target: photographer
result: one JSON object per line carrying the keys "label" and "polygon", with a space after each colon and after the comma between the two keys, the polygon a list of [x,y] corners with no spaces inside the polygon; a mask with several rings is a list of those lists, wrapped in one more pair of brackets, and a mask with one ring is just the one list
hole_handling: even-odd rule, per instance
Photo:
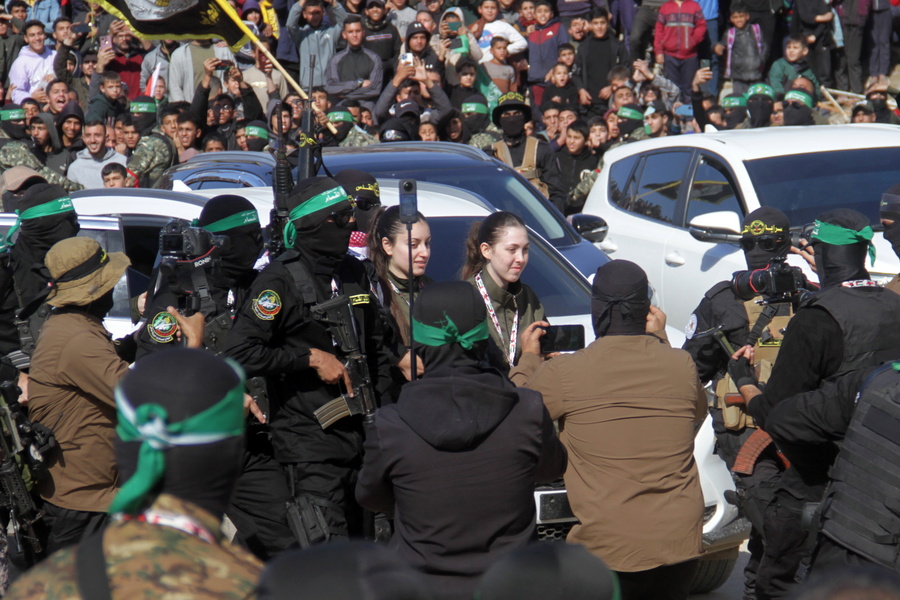
{"label": "photographer", "polygon": [[[743,403],[730,403],[740,396],[726,369],[733,350],[746,345],[752,329],[759,323],[767,336],[755,335],[753,343],[758,365],[768,372],[774,364],[780,348],[782,335],[779,330],[786,326],[793,313],[790,303],[773,304],[779,312],[768,322],[763,322],[762,307],[757,301],[764,297],[754,292],[751,299],[744,297],[730,281],[722,281],[709,289],[691,316],[685,332],[687,338],[683,347],[693,357],[701,382],[713,382],[717,403],[709,408],[716,436],[717,452],[731,471],[744,444],[758,429]],[[750,559],[745,568],[744,595],[751,597],[754,593],[757,567],[763,555],[762,515],[774,492],[774,486],[783,468],[772,445],[763,450],[751,468],[735,474],[741,500],[740,507],[753,525],[748,545]],[[742,222],[741,248],[750,271],[766,269],[774,260],[786,258],[791,246],[790,222],[781,211],[770,207],[762,207],[748,214]],[[731,352],[724,348],[730,344]]]}
{"label": "photographer", "polygon": [[[867,217],[852,209],[834,209],[824,213],[816,220],[810,241],[823,291],[802,304],[784,338],[778,360],[762,393],[759,388],[754,371],[747,362],[754,359],[753,349],[747,346],[740,349],[729,363],[729,373],[747,404],[748,411],[759,427],[765,430],[767,419],[780,402],[799,393],[815,390],[841,375],[900,356],[900,297],[872,282],[865,267],[866,258],[874,259],[873,233]],[[820,501],[827,479],[803,479],[794,468],[788,468],[781,477],[773,500],[766,509],[764,519],[765,552],[758,570],[757,596],[760,600],[785,597],[793,587],[795,574],[804,554],[804,544],[807,534],[801,524],[801,513],[806,503]],[[833,456],[823,453],[817,459],[827,464]]]}

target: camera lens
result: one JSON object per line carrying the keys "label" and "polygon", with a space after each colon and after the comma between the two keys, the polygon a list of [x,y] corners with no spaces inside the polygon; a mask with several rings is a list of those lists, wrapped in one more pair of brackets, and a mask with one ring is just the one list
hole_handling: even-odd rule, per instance
{"label": "camera lens", "polygon": [[407,181],[403,183],[403,191],[408,193],[412,192],[414,185],[411,181]]}

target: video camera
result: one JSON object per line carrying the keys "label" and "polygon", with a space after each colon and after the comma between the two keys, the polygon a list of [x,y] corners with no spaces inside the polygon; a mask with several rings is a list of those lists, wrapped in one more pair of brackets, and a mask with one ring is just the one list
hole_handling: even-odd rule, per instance
{"label": "video camera", "polygon": [[763,295],[765,303],[784,302],[793,301],[804,284],[805,279],[800,268],[791,266],[786,261],[785,257],[773,258],[770,265],[763,269],[741,271],[734,274],[732,281],[732,286],[737,296],[743,300],[750,300],[759,295]]}
{"label": "video camera", "polygon": [[170,291],[178,298],[178,309],[184,316],[189,316],[199,311],[207,315],[213,313],[215,306],[211,299],[205,269],[215,267],[218,261],[214,251],[225,244],[227,236],[215,235],[201,228],[192,226],[186,221],[179,219],[173,219],[160,230],[159,251],[161,257],[159,265],[160,280],[155,287],[153,297],[160,289],[162,279],[168,282]]}
{"label": "video camera", "polygon": [[802,248],[799,240],[804,239],[808,242],[810,241],[816,223],[809,223],[796,230],[791,232],[791,245],[799,249]]}
{"label": "video camera", "polygon": [[191,226],[186,220],[174,219],[161,228],[159,242],[159,252],[162,259],[172,258],[178,261],[187,262],[197,261],[209,254],[216,248],[221,248],[225,241],[225,236],[217,236],[201,228]]}

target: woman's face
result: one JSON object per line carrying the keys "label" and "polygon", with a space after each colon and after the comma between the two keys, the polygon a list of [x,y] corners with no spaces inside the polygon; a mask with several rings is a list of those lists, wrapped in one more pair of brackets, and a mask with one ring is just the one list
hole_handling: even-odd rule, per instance
{"label": "woman's face", "polygon": [[[388,238],[382,238],[382,247],[385,253],[389,258],[389,267],[390,271],[401,278],[408,279],[410,275],[410,268],[407,230],[404,228],[398,235],[394,236],[393,242]],[[431,236],[429,224],[421,220],[412,225],[412,276],[417,277],[424,275],[431,253]]]}
{"label": "woman's face", "polygon": [[481,244],[481,251],[483,256],[487,261],[486,268],[495,281],[505,287],[510,283],[518,281],[528,261],[530,243],[526,229],[522,227],[508,227],[502,231],[496,243],[492,246],[486,243]]}

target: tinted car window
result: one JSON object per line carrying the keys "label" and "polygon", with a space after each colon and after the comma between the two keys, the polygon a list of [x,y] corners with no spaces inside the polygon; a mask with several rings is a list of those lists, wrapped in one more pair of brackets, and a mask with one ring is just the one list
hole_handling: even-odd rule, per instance
{"label": "tinted car window", "polygon": [[651,154],[646,157],[641,172],[636,194],[630,205],[625,208],[630,211],[643,216],[668,223],[676,223],[676,211],[678,199],[687,166],[691,153],[684,151]]}
{"label": "tinted car window", "polygon": [[900,148],[877,148],[811,153],[754,160],[744,162],[752,181],[761,205],[775,207],[785,213],[793,226],[800,226],[812,222],[820,213],[833,208],[852,208],[868,216],[874,227],[879,225],[879,200],[883,192],[898,182],[898,165],[900,161]]}
{"label": "tinted car window", "polygon": [[[546,243],[532,236],[528,264],[521,279],[533,289],[541,301],[548,317],[581,315],[590,313],[590,291],[585,280],[571,266],[559,259]],[[465,258],[464,251],[466,237],[474,219],[470,217],[440,217],[429,219],[432,235],[432,256],[427,269],[427,275],[436,281],[457,280]]]}
{"label": "tinted car window", "polygon": [[610,166],[609,185],[608,192],[610,200],[616,204],[627,210],[630,205],[631,197],[629,186],[629,178],[640,156],[641,155],[632,155],[614,163]]}
{"label": "tinted car window", "polygon": [[730,211],[740,215],[743,214],[740,201],[736,193],[736,188],[728,171],[717,159],[703,155],[698,163],[689,193],[687,219],[688,223],[697,216],[712,212],[723,211]]}

